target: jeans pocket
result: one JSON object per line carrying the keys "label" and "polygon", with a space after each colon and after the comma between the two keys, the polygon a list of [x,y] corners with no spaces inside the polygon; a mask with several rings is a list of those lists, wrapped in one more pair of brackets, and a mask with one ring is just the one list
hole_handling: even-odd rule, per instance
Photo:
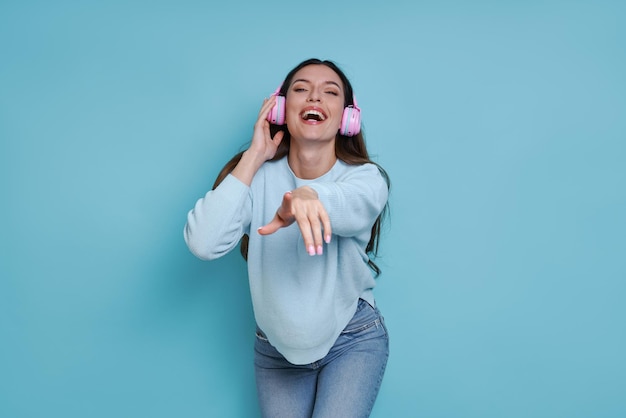
{"label": "jeans pocket", "polygon": [[364,300],[360,300],[356,313],[348,324],[341,333],[341,336],[352,338],[357,338],[369,333],[378,334],[387,335],[387,331],[382,316],[379,311]]}

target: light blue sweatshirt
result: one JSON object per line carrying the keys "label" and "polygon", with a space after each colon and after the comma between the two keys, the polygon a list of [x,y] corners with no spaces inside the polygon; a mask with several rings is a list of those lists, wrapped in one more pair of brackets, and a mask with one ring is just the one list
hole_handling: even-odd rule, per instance
{"label": "light blue sweatshirt", "polygon": [[[329,351],[337,338],[355,313],[358,299],[363,298],[374,306],[373,290],[375,283],[365,251],[373,224],[385,205],[388,197],[388,187],[376,166],[372,164],[353,166],[338,160],[328,172],[317,179],[307,180],[296,178],[285,158],[263,164],[254,177],[250,187],[229,174],[216,189],[208,192],[189,213],[184,231],[185,240],[191,252],[201,259],[210,260],[224,255],[237,246],[243,234],[249,234],[248,263],[249,282],[255,318],[259,327],[266,335],[270,343],[292,364],[308,364],[323,358]],[[271,221],[282,202],[284,193],[306,185],[316,191],[331,220],[332,232],[331,242],[324,245],[323,255],[310,256],[305,249],[301,233],[296,223],[267,236],[258,235],[257,229]]]}

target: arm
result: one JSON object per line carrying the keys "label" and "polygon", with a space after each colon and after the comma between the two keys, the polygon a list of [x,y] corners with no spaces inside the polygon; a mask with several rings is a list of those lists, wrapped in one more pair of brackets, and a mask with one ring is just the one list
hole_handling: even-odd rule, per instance
{"label": "arm", "polygon": [[187,222],[184,229],[184,237],[188,247],[193,254],[202,260],[210,260],[223,256],[235,247],[241,238],[251,219],[251,208],[252,204],[249,193],[249,187],[244,184],[232,175],[228,175],[215,189],[210,191],[202,198],[197,201],[194,207],[187,215]]}
{"label": "arm", "polygon": [[252,202],[250,196],[249,187],[255,175],[264,162],[273,158],[284,135],[281,131],[272,138],[269,129],[269,122],[265,119],[277,99],[273,97],[264,101],[255,124],[250,148],[243,153],[241,158],[230,174],[213,190],[208,192],[204,198],[199,199],[193,209],[188,213],[187,222],[184,231],[184,238],[191,252],[201,259],[212,259],[220,257],[234,248],[250,224]]}
{"label": "arm", "polygon": [[310,255],[322,255],[322,239],[329,244],[332,234],[348,237],[363,235],[365,243],[369,238],[372,226],[386,204],[388,196],[387,184],[375,164],[367,164],[360,166],[353,166],[349,172],[337,181],[313,183],[284,194],[282,203],[272,221],[258,230],[261,235],[267,235],[296,222],[301,231],[306,249]]}
{"label": "arm", "polygon": [[373,224],[384,208],[388,198],[388,187],[377,166],[373,164],[365,164],[360,166],[354,166],[346,175],[334,182],[325,182],[313,183],[309,186],[316,191],[332,222],[333,231],[335,235],[347,237],[357,236],[364,233],[369,234]]}

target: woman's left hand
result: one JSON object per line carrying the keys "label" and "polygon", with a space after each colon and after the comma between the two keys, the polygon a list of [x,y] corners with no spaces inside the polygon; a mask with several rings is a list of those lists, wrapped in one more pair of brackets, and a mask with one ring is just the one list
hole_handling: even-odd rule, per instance
{"label": "woman's left hand", "polygon": [[282,203],[271,222],[266,225],[259,228],[258,231],[260,235],[268,235],[275,232],[279,229],[290,225],[297,222],[303,237],[305,247],[309,255],[321,255],[323,252],[323,242],[329,243],[332,232],[329,217],[324,207],[319,199],[316,191],[307,186],[304,186],[284,194]]}

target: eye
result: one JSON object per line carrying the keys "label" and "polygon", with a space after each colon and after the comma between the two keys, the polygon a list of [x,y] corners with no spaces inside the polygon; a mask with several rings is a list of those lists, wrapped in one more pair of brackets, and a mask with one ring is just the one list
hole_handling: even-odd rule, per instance
{"label": "eye", "polygon": [[328,91],[325,93],[330,94],[334,96],[338,96],[338,92],[334,91]]}

